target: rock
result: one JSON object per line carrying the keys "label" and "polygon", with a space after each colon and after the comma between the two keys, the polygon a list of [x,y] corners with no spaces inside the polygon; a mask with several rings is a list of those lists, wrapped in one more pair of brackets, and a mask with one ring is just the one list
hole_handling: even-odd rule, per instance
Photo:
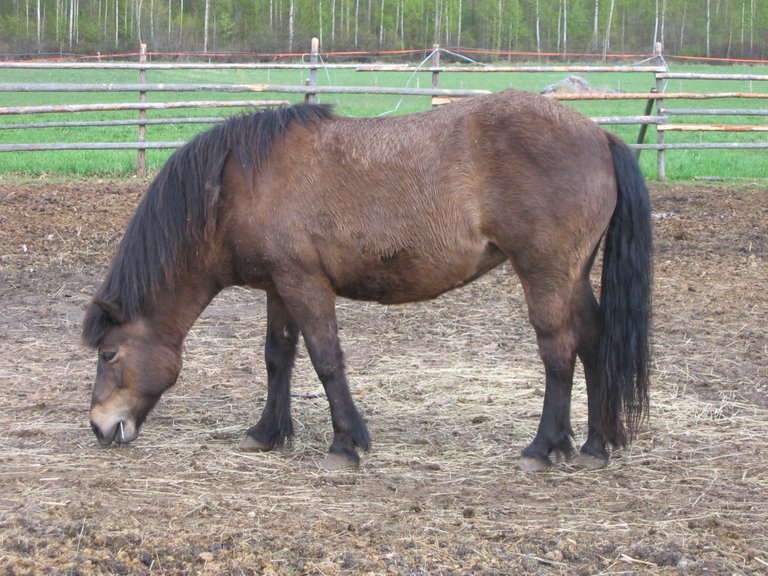
{"label": "rock", "polygon": [[540,93],[544,94],[561,93],[588,93],[592,92],[609,93],[614,93],[621,92],[618,90],[592,87],[586,79],[580,76],[572,75],[553,84],[544,87]]}
{"label": "rock", "polygon": [[199,554],[197,558],[198,562],[203,563],[213,562],[214,557],[213,553],[209,552],[204,552]]}

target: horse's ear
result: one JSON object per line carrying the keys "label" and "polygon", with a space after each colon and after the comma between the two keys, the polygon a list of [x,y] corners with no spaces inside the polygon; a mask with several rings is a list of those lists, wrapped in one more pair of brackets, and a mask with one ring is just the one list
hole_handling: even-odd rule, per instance
{"label": "horse's ear", "polygon": [[99,307],[105,316],[115,324],[120,324],[124,323],[125,317],[121,308],[117,303],[103,300],[94,300],[94,304]]}

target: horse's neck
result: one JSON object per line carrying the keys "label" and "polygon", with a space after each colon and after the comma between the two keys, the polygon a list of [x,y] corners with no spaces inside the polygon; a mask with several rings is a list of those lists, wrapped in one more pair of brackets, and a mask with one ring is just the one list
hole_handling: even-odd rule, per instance
{"label": "horse's neck", "polygon": [[155,306],[154,318],[155,322],[169,340],[181,344],[196,321],[221,288],[205,274],[193,273],[186,275],[189,277],[178,280],[171,289],[158,296]]}

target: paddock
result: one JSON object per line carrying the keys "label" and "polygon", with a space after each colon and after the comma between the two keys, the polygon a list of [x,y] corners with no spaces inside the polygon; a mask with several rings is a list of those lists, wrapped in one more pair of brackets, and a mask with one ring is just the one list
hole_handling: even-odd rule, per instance
{"label": "paddock", "polygon": [[[103,277],[127,220],[147,186],[145,179],[81,180],[42,177],[34,180],[0,178],[0,565],[7,574],[515,574],[762,574],[768,570],[768,367],[768,193],[764,182],[651,184],[655,247],[653,364],[650,418],[630,449],[616,451],[604,471],[576,471],[561,463],[546,473],[531,475],[516,470],[519,452],[535,432],[543,394],[543,373],[518,282],[505,265],[465,288],[428,303],[391,307],[339,300],[338,317],[353,395],[369,426],[374,442],[359,471],[328,473],[317,468],[331,439],[327,403],[304,352],[299,355],[292,398],[296,433],[292,447],[265,455],[236,450],[245,430],[256,422],[266,395],[263,355],[266,315],[264,294],[238,289],[226,290],[206,311],[187,338],[181,379],[153,411],[134,446],[106,449],[98,447],[87,421],[96,355],[79,344],[83,308]],[[576,445],[586,436],[585,393],[579,376],[573,402]]]}

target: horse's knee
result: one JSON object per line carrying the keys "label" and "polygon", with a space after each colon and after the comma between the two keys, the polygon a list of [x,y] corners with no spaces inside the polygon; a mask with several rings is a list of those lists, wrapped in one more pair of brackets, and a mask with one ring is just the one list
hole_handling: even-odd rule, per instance
{"label": "horse's knee", "polygon": [[344,366],[343,362],[336,361],[332,358],[320,357],[313,362],[314,369],[318,377],[323,384],[327,386],[344,371]]}

